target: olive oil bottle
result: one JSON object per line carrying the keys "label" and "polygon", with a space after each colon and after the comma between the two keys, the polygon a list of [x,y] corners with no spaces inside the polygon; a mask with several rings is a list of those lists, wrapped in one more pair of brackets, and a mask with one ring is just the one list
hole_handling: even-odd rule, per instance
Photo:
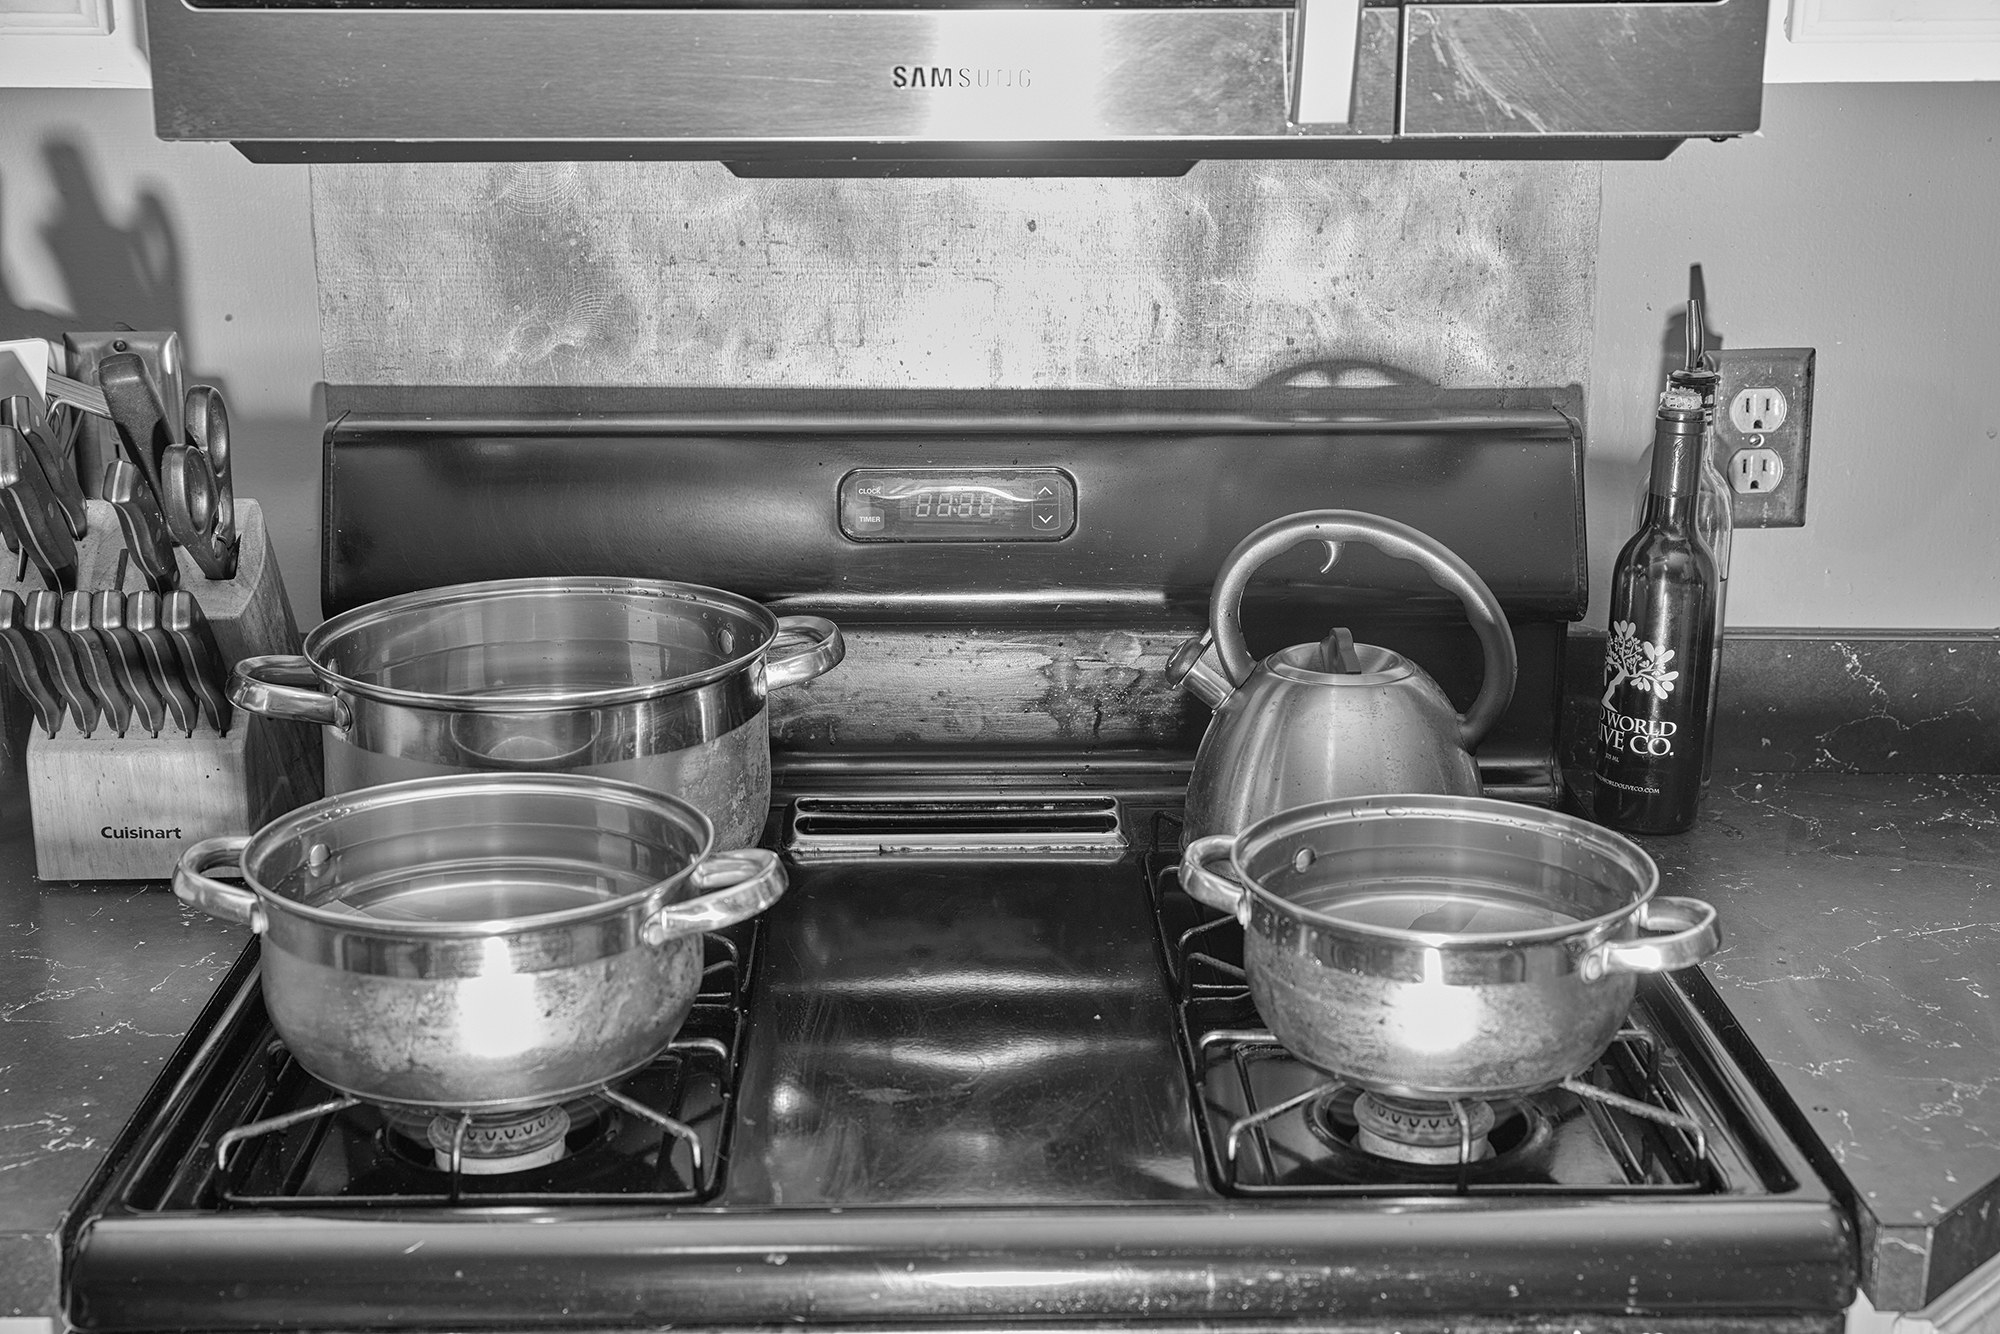
{"label": "olive oil bottle", "polygon": [[1710,687],[1720,592],[1717,565],[1697,522],[1699,475],[1706,438],[1702,395],[1678,385],[1662,395],[1656,423],[1649,493],[1640,527],[1621,551],[1613,571],[1610,594],[1610,630],[1599,716],[1593,811],[1599,822],[1631,834],[1679,833],[1693,826],[1701,796],[1712,704]]}

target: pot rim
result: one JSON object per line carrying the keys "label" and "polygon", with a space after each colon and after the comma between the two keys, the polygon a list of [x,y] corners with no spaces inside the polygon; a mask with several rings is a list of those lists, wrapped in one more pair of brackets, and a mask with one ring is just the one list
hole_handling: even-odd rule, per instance
{"label": "pot rim", "polygon": [[[1319,930],[1446,952],[1518,947],[1540,943],[1593,942],[1617,928],[1657,894],[1661,880],[1656,862],[1630,838],[1572,815],[1491,798],[1433,794],[1389,795],[1338,798],[1282,811],[1240,831],[1230,843],[1230,866],[1236,880],[1254,898]],[[1530,930],[1472,933],[1426,932],[1354,921],[1304,907],[1271,890],[1247,873],[1245,852],[1253,843],[1263,845],[1314,826],[1398,820],[1414,815],[1517,828],[1541,837],[1553,836],[1625,865],[1635,876],[1639,888],[1625,905],[1586,919]]]}
{"label": "pot rim", "polygon": [[[368,787],[324,798],[271,821],[251,835],[240,856],[244,882],[270,910],[352,934],[389,939],[420,938],[435,941],[498,938],[547,931],[559,931],[655,907],[716,851],[713,824],[703,812],[682,798],[633,783],[590,775],[561,773],[536,775],[502,772],[483,772],[458,775],[429,776]],[[440,922],[390,920],[311,905],[275,892],[252,872],[252,863],[270,846],[293,839],[308,841],[314,830],[361,810],[420,803],[434,798],[463,797],[482,788],[543,791],[637,809],[665,812],[690,824],[699,844],[686,865],[673,874],[623,895],[559,911],[512,917]]]}
{"label": "pot rim", "polygon": [[[680,693],[724,680],[751,666],[768,650],[779,632],[778,616],[760,603],[729,591],[691,583],[612,576],[557,576],[478,581],[418,590],[374,601],[330,617],[305,635],[301,651],[312,671],[331,690],[405,708],[491,713],[562,712],[621,706]],[[618,687],[540,691],[502,695],[459,694],[403,689],[347,677],[326,665],[328,646],[393,618],[501,597],[539,593],[634,594],[722,608],[755,622],[762,633],[754,647],[716,666],[657,682]]]}

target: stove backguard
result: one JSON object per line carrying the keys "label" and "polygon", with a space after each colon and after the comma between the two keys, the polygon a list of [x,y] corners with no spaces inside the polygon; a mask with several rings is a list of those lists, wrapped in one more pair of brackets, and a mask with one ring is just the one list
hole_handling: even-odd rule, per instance
{"label": "stove backguard", "polygon": [[[778,776],[831,763],[921,764],[942,757],[1031,766],[1038,757],[1191,755],[1209,714],[1164,680],[1171,649],[1202,626],[1218,565],[1240,538],[1271,518],[1310,508],[1354,508],[1405,521],[1454,549],[1491,585],[1512,623],[1521,665],[1513,705],[1478,752],[1489,792],[1544,802],[1556,797],[1555,741],[1566,627],[1587,605],[1578,391],[1263,390],[1252,392],[851,392],[374,388],[330,389],[324,484],[324,604],[328,614],[419,587],[493,578],[577,574],[664,578],[728,588],[789,612],[828,615],[848,634],[848,661],[812,684],[771,697]],[[1334,623],[1412,657],[1464,708],[1477,692],[1480,653],[1460,607],[1414,567],[1353,545],[1329,574],[1305,548],[1267,566],[1244,603],[1253,652],[1321,638]],[[980,482],[994,514],[945,489],[949,520],[921,498],[876,528],[869,508],[939,477]]]}

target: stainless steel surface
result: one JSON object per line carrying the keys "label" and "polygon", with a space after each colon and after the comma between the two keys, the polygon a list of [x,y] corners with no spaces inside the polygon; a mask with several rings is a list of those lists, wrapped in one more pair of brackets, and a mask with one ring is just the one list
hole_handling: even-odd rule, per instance
{"label": "stainless steel surface", "polygon": [[[1382,517],[1343,510],[1319,510],[1277,518],[1246,536],[1222,563],[1210,600],[1208,635],[1177,650],[1168,672],[1215,710],[1197,753],[1187,795],[1186,830],[1189,839],[1235,832],[1281,810],[1335,798],[1394,792],[1481,793],[1478,768],[1469,754],[1512,703],[1517,669],[1515,642],[1499,602],[1474,570],[1448,548],[1414,528]],[[1462,716],[1428,674],[1402,655],[1373,645],[1351,645],[1358,671],[1327,670],[1320,643],[1293,645],[1255,664],[1243,640],[1243,597],[1254,573],[1270,559],[1305,541],[1326,543],[1330,570],[1345,543],[1360,542],[1418,565],[1437,585],[1460,600],[1477,635],[1484,666],[1478,695]]]}
{"label": "stainless steel surface", "polygon": [[[346,7],[193,7],[178,0],[148,0],[157,131],[166,139],[231,139],[259,157],[657,156],[828,164],[857,156],[1025,162],[1050,173],[1070,162],[1126,171],[1150,154],[1177,167],[1202,156],[1269,157],[1395,153],[1401,135],[1424,136],[1449,155],[1479,155],[1481,143],[1586,156],[1657,155],[1682,138],[1754,131],[1761,109],[1764,1],[1372,7],[1360,11],[1359,61],[1306,61],[1304,98],[1353,81],[1355,105],[1339,124],[1294,122],[1294,7],[1026,8],[455,9]],[[541,96],[518,96],[521,70],[534,69]]]}
{"label": "stainless steel surface", "polygon": [[[1299,1058],[1375,1091],[1423,1099],[1500,1098],[1547,1088],[1590,1066],[1615,1036],[1633,999],[1635,975],[1690,966],[1719,948],[1714,909],[1694,899],[1655,897],[1659,875],[1647,854],[1631,841],[1571,816],[1478,798],[1400,794],[1329,802],[1276,815],[1232,837],[1213,836],[1190,843],[1182,863],[1183,882],[1196,898],[1241,920],[1247,929],[1245,963],[1253,999],[1278,1041]],[[1226,857],[1228,876],[1210,869]]]}
{"label": "stainless steel surface", "polygon": [[0,424],[11,426],[21,434],[35,456],[72,536],[79,539],[88,531],[82,492],[71,455],[58,439],[48,412],[47,398],[35,384],[19,356],[0,356]]}
{"label": "stainless steel surface", "polygon": [[1300,126],[1348,124],[1352,116],[1359,63],[1361,31],[1365,15],[1362,0],[1297,0],[1293,16],[1290,120]]}
{"label": "stainless steel surface", "polygon": [[[591,1090],[653,1059],[679,1029],[700,983],[700,932],[749,918],[778,900],[787,880],[775,856],[762,850],[713,852],[713,828],[693,805],[627,784],[573,775],[479,774],[413,781],[329,798],[282,817],[250,837],[205,840],[187,848],[174,875],[175,894],[214,915],[246,924],[263,936],[262,985],[274,1026],[302,1065],[331,1088],[374,1102],[465,1110],[542,1106]],[[210,871],[238,861],[247,888],[219,882]]]}
{"label": "stainless steel surface", "polygon": [[104,498],[115,507],[132,561],[151,590],[157,593],[170,590],[178,583],[179,571],[173,552],[173,541],[155,493],[135,464],[117,457],[107,463],[100,482]]}
{"label": "stainless steel surface", "polygon": [[125,623],[125,596],[116,590],[100,590],[89,595],[89,625],[104,643],[111,667],[120,686],[131,702],[136,716],[151,735],[157,736],[168,723],[168,712],[164,695],[147,668],[145,657],[136,637]]}
{"label": "stainless steel surface", "polygon": [[69,523],[35,455],[20,432],[9,426],[0,425],[0,505],[7,509],[11,529],[51,589],[74,588],[77,576],[78,553]]}
{"label": "stainless steel surface", "polygon": [[95,388],[106,417],[84,420],[77,443],[78,474],[87,488],[100,484],[108,464],[121,455],[121,439],[114,415],[102,392],[99,371],[102,360],[112,354],[128,352],[138,355],[148,377],[158,386],[162,403],[183,402],[185,367],[178,331],[170,330],[140,331],[70,331],[62,337],[69,374]]}
{"label": "stainless steel surface", "polygon": [[87,737],[95,732],[100,715],[99,703],[87,683],[75,646],[61,626],[61,594],[48,590],[37,590],[26,598],[22,624],[39,650],[48,683],[68,706],[71,718],[80,733]]}
{"label": "stainless steel surface", "polygon": [[232,579],[237,567],[239,536],[236,526],[229,418],[221,393],[212,386],[196,385],[187,392],[183,417],[185,444],[169,448],[161,459],[161,501],[169,531],[177,543],[187,549],[205,575],[212,580]]}
{"label": "stainless steel surface", "polygon": [[126,456],[135,464],[157,501],[161,495],[161,461],[169,448],[181,442],[178,423],[171,419],[160,393],[139,352],[121,351],[104,356],[98,366],[99,383],[112,414]]}
{"label": "stainless steel surface", "polygon": [[1059,794],[971,796],[881,793],[858,798],[805,795],[793,802],[783,850],[800,865],[890,856],[898,859],[953,862],[1015,859],[1117,862],[1130,847],[1116,797]]}
{"label": "stainless steel surface", "polygon": [[159,623],[172,645],[181,669],[181,678],[194,697],[207,724],[221,734],[227,734],[232,720],[232,708],[223,690],[228,671],[207,619],[190,591],[179,588],[162,596]]}
{"label": "stainless steel surface", "polygon": [[199,719],[200,708],[187,682],[174,644],[162,625],[160,595],[149,591],[134,591],[125,596],[125,623],[138,645],[147,674],[160,692],[172,724],[184,734],[192,734]]}
{"label": "stainless steel surface", "polygon": [[134,706],[112,662],[109,647],[96,633],[91,624],[90,594],[77,590],[62,595],[60,627],[68,636],[86,682],[98,702],[111,729],[122,738],[129,731],[134,714]]}
{"label": "stainless steel surface", "polygon": [[323,727],[327,791],[336,792],[430,774],[491,770],[593,773],[684,796],[707,813],[727,846],[754,844],[761,833],[770,797],[767,691],[816,677],[840,661],[845,644],[833,623],[817,617],[777,617],[757,603],[720,590],[652,580],[573,578],[493,581],[426,590],[372,603],[334,617],[307,634],[302,659],[253,657],[235,664],[229,697],[249,711]]}
{"label": "stainless steel surface", "polygon": [[61,729],[64,707],[63,700],[47,678],[42,659],[27,630],[25,605],[17,592],[9,588],[0,590],[0,659],[4,659],[7,677],[31,704],[38,725],[46,735],[53,737]]}

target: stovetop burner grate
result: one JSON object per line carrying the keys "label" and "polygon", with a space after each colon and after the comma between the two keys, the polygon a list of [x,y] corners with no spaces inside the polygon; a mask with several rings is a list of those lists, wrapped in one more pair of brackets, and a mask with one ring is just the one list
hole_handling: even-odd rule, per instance
{"label": "stovetop burner grate", "polygon": [[[550,1109],[532,1133],[534,1151],[497,1163],[481,1139],[521,1133],[498,1118],[445,1114],[436,1118],[373,1105],[338,1094],[305,1071],[276,1036],[266,1029],[216,1096],[192,1152],[159,1188],[162,1205],[195,1208],[368,1210],[389,1207],[699,1203],[717,1196],[723,1183],[746,1020],[746,993],[758,934],[755,921],[705,937],[704,981],[689,1015],[670,1047],[646,1066],[611,1085]],[[560,1147],[542,1142],[559,1135]]]}
{"label": "stovetop burner grate", "polygon": [[[1691,1195],[1723,1192],[1735,1166],[1732,1149],[1711,1139],[1700,1095],[1640,1003],[1605,1054],[1591,1069],[1553,1089],[1492,1105],[1497,1140],[1486,1157],[1468,1129],[1464,1151],[1442,1155],[1448,1162],[1408,1162],[1369,1151],[1353,1111],[1361,1090],[1297,1059],[1278,1043],[1256,1012],[1243,966],[1243,931],[1236,921],[1198,903],[1180,887],[1177,857],[1157,855],[1148,861],[1147,879],[1160,920],[1164,962],[1199,1103],[1198,1129],[1211,1182],[1219,1191],[1238,1197],[1378,1195]],[[1178,846],[1177,821],[1164,817],[1155,847]],[[1439,1104],[1470,1126],[1473,1105]]]}

